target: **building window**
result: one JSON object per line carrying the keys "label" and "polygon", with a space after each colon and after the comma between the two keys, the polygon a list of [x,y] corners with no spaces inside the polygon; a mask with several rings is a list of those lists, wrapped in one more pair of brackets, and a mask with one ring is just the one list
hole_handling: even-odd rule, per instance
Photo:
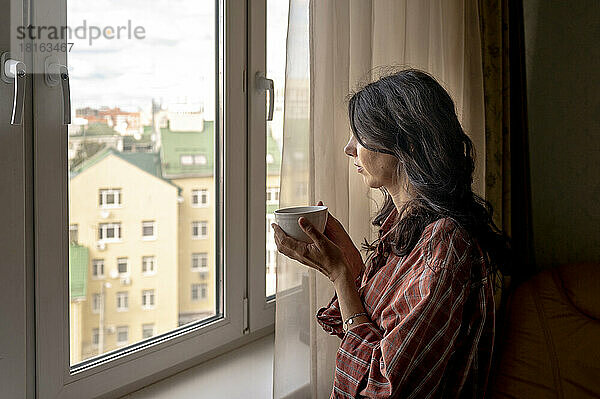
{"label": "building window", "polygon": [[145,339],[149,338],[155,335],[155,325],[153,324],[143,324],[142,327],[142,338]]}
{"label": "building window", "polygon": [[192,284],[191,287],[191,300],[195,301],[199,300],[203,300],[207,298],[207,284],[205,283],[202,283],[198,284]]}
{"label": "building window", "polygon": [[266,154],[266,163],[268,164],[272,164],[274,162],[274,158],[272,154]]}
{"label": "building window", "polygon": [[143,256],[142,259],[142,273],[147,275],[151,274],[155,274],[156,270],[156,261],[154,256]]}
{"label": "building window", "polygon": [[208,267],[208,253],[202,252],[204,253],[193,253],[192,256],[192,268],[191,266],[192,271],[199,272],[207,271]]}
{"label": "building window", "polygon": [[92,277],[95,278],[104,278],[104,259],[93,259],[92,262]]}
{"label": "building window", "polygon": [[128,342],[128,326],[118,326],[117,329],[117,345],[126,345]]}
{"label": "building window", "polygon": [[129,307],[128,302],[128,292],[117,292],[117,311],[127,311]]}
{"label": "building window", "polygon": [[142,308],[146,309],[150,309],[154,308],[155,304],[155,294],[154,290],[143,290],[142,293]]}
{"label": "building window", "polygon": [[76,224],[71,224],[69,227],[69,242],[73,244],[77,244],[78,242],[78,225]]}
{"label": "building window", "polygon": [[117,258],[117,263],[118,273],[121,275],[125,275],[129,273],[128,260],[128,258],[124,257],[122,258]]}
{"label": "building window", "polygon": [[92,331],[92,345],[97,346],[99,343],[99,328],[93,328]]}
{"label": "building window", "polygon": [[208,238],[208,222],[206,221],[195,221],[197,222],[192,222],[192,237],[196,239],[203,239]]}
{"label": "building window", "polygon": [[121,240],[121,223],[100,223],[98,229],[98,234],[99,240],[106,242],[115,242]]}
{"label": "building window", "polygon": [[267,188],[266,195],[266,200],[267,204],[278,204],[279,202],[279,188],[277,187],[269,187],[271,188]]}
{"label": "building window", "polygon": [[194,155],[194,164],[199,165],[206,165],[207,163],[207,159],[205,155]]}
{"label": "building window", "polygon": [[156,230],[155,221],[143,221],[142,224],[142,238],[145,240],[152,240],[156,239]]}
{"label": "building window", "polygon": [[101,295],[97,293],[96,293],[92,295],[92,312],[94,313],[98,313],[100,310],[102,304],[101,301]]}
{"label": "building window", "polygon": [[111,208],[120,207],[122,198],[121,193],[121,189],[100,189],[99,194],[99,206],[103,208]]}
{"label": "building window", "polygon": [[208,189],[201,189],[197,190],[192,190],[192,206],[197,207],[207,207],[209,204],[209,194]]}
{"label": "building window", "polygon": [[184,166],[193,165],[194,162],[193,157],[192,155],[181,155],[180,157],[180,161],[181,165],[186,165]]}

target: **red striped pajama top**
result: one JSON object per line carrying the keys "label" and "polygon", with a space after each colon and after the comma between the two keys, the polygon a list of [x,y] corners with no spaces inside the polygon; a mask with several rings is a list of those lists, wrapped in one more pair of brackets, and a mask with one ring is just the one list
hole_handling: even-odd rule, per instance
{"label": "red striped pajama top", "polygon": [[360,296],[371,321],[354,326],[344,335],[338,301],[336,293],[327,306],[319,309],[316,315],[318,322],[327,333],[341,337],[340,347],[337,352],[332,398],[482,398],[486,388],[493,350],[495,316],[492,277],[488,272],[482,251],[475,240],[451,218],[442,218],[426,226],[418,242],[409,255],[399,257],[391,252],[387,235],[398,213],[394,208],[379,230],[379,235],[382,239],[373,255],[355,282]]}

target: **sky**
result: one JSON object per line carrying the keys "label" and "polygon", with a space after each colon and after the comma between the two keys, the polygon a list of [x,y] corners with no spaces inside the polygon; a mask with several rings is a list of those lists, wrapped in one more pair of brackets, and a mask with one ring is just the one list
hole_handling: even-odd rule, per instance
{"label": "sky", "polygon": [[[142,109],[150,110],[152,97],[164,104],[179,103],[200,104],[204,106],[206,120],[214,119],[215,100],[215,2],[204,0],[98,0],[94,1],[70,0],[68,4],[68,26],[73,29],[84,24],[101,28],[127,26],[130,20],[132,28],[143,27],[144,39],[124,38],[111,40],[100,38],[89,43],[89,33],[85,39],[73,37],[69,40],[73,45],[68,57],[73,108],[109,106],[134,111]],[[287,14],[288,0],[268,0],[268,75],[276,80],[276,84],[282,84],[285,73],[285,41],[287,30]]]}

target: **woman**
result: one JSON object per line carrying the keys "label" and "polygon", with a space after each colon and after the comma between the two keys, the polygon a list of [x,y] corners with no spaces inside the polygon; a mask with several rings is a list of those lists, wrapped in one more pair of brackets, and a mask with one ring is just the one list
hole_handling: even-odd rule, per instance
{"label": "woman", "polygon": [[325,331],[342,339],[337,354],[332,398],[425,398],[480,398],[484,396],[490,368],[494,338],[494,279],[497,269],[506,274],[511,263],[509,239],[493,223],[491,205],[472,192],[473,146],[457,119],[453,101],[445,90],[427,73],[412,68],[380,78],[352,94],[348,107],[352,136],[344,149],[369,187],[382,189],[386,200],[372,223],[379,227],[379,237],[373,244],[363,243],[363,250],[373,251],[364,265],[360,253],[340,223],[330,213],[324,234],[319,233],[305,218],[299,218],[300,225],[313,242],[307,245],[288,236],[274,223],[276,245],[281,253],[321,272],[333,282],[336,292],[330,303],[317,312],[317,320]]}

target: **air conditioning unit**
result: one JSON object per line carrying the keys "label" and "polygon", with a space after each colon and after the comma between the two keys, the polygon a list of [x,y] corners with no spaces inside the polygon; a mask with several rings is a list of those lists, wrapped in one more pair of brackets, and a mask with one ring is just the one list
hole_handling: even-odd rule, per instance
{"label": "air conditioning unit", "polygon": [[114,334],[116,330],[116,327],[113,325],[108,325],[105,330],[107,334]]}
{"label": "air conditioning unit", "polygon": [[103,219],[107,219],[110,215],[110,211],[106,210],[102,210],[100,213],[101,218]]}
{"label": "air conditioning unit", "polygon": [[102,241],[97,241],[96,244],[96,248],[100,251],[104,251],[106,248],[106,243]]}
{"label": "air conditioning unit", "polygon": [[120,279],[121,285],[129,285],[131,284],[131,280],[130,277],[124,277]]}

